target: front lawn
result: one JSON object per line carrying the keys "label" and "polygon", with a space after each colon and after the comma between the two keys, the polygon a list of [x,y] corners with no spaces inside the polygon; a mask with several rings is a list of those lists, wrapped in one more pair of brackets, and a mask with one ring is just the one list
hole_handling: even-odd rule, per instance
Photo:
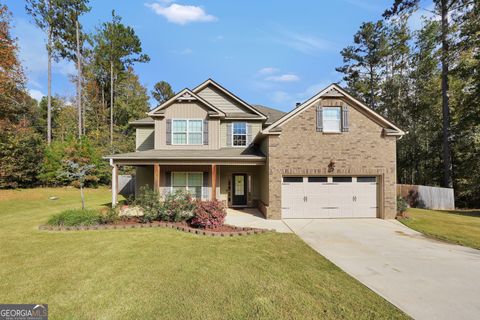
{"label": "front lawn", "polygon": [[408,214],[409,218],[399,220],[410,228],[432,237],[453,243],[480,249],[480,210],[458,211],[441,211],[417,209],[409,209]]}
{"label": "front lawn", "polygon": [[[213,238],[195,235],[164,228],[115,230],[53,232],[37,230],[38,225],[45,223],[51,215],[80,205],[78,189],[37,189],[17,191],[0,191],[0,303],[48,303],[51,319],[228,319],[250,319],[254,318],[277,319],[380,319],[407,318],[403,313],[316,253],[293,234],[267,234],[230,238]],[[108,189],[86,190],[87,207],[96,208],[109,202],[110,194]],[[58,196],[59,200],[49,200],[49,196]]]}

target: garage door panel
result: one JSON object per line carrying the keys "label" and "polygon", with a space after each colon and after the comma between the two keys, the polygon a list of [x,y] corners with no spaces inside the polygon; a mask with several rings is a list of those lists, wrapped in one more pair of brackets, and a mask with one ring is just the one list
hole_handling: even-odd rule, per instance
{"label": "garage door panel", "polygon": [[[302,182],[282,182],[282,216],[288,218],[303,218],[305,210],[304,209],[304,189],[303,176],[302,178]],[[295,181],[294,177],[289,177],[291,181]]]}
{"label": "garage door panel", "polygon": [[282,183],[282,217],[287,218],[341,218],[364,217],[377,217],[377,186],[375,177],[342,177],[328,178],[328,183],[326,177],[305,177],[302,179],[297,179],[297,183]]}

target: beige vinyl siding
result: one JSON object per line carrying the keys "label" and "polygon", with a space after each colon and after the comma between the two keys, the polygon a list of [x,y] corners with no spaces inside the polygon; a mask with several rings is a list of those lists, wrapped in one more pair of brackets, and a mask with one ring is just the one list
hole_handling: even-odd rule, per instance
{"label": "beige vinyl siding", "polygon": [[136,172],[135,179],[136,183],[135,188],[135,193],[138,194],[141,187],[146,186],[150,186],[148,187],[153,188],[153,166],[136,166]]}
{"label": "beige vinyl siding", "polygon": [[[219,131],[220,123],[218,119],[212,118],[207,118],[207,108],[198,102],[187,102],[185,103],[177,102],[168,107],[165,111],[165,117],[155,119],[155,149],[219,149]],[[209,126],[208,131],[208,145],[166,145],[166,119],[208,119]]]}
{"label": "beige vinyl siding", "polygon": [[142,151],[154,149],[154,128],[152,127],[146,128],[140,127],[142,128],[136,128],[136,150],[138,151]]}
{"label": "beige vinyl siding", "polygon": [[243,174],[247,174],[247,193],[247,206],[255,206],[255,200],[260,199],[260,192],[261,194],[260,185],[260,171],[263,166],[240,166],[219,166],[220,170],[220,192],[218,198],[218,200],[227,202],[230,207],[231,204],[229,200],[229,194],[231,194],[232,178],[233,173]]}
{"label": "beige vinyl siding", "polygon": [[204,99],[225,113],[247,113],[251,114],[252,112],[237,102],[233,100],[217,89],[210,86],[208,86],[196,94]]}
{"label": "beige vinyl siding", "polygon": [[262,127],[262,123],[259,121],[248,121],[238,120],[236,121],[222,121],[220,124],[220,146],[223,147],[227,147],[227,125],[228,123],[239,122],[247,122],[250,126],[251,124],[252,132],[252,139],[261,131]]}

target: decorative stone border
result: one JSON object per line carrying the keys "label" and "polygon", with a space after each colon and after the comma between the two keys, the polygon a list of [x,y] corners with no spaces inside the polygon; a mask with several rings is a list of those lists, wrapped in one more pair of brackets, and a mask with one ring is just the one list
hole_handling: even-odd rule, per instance
{"label": "decorative stone border", "polygon": [[122,229],[143,228],[153,228],[157,227],[170,228],[189,233],[200,235],[218,237],[226,237],[241,236],[265,233],[270,232],[275,232],[275,230],[271,230],[256,228],[240,227],[229,225],[224,225],[235,229],[235,231],[215,232],[204,229],[193,228],[188,226],[182,226],[166,222],[157,222],[153,223],[144,223],[146,224],[139,223],[131,224],[109,225],[78,226],[66,227],[68,226],[58,226],[40,225],[38,230],[59,231],[73,231],[96,230]]}

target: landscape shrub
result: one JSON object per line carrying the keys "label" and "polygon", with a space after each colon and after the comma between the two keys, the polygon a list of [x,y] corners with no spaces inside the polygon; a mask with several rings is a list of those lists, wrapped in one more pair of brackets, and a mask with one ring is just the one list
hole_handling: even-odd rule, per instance
{"label": "landscape shrub", "polygon": [[48,220],[47,224],[55,226],[81,226],[96,225],[102,223],[102,216],[99,211],[90,209],[85,210],[79,209],[70,209],[62,212],[58,214],[54,215]]}
{"label": "landscape shrub", "polygon": [[140,207],[143,211],[143,215],[138,217],[141,222],[145,223],[160,219],[163,211],[162,208],[162,203],[160,202],[160,198],[159,193],[147,186],[142,186],[139,191],[132,205]]}
{"label": "landscape shrub", "polygon": [[161,212],[160,216],[161,220],[167,221],[171,221],[176,222],[189,220],[194,216],[193,212],[195,208],[195,204],[190,193],[184,190],[178,190],[175,192],[171,192],[166,194],[163,201],[161,205]]}
{"label": "landscape shrub", "polygon": [[119,210],[116,208],[104,207],[99,213],[100,219],[100,223],[103,224],[114,224],[120,220],[119,214]]}
{"label": "landscape shrub", "polygon": [[198,201],[195,203],[194,216],[191,220],[191,224],[196,227],[207,228],[214,228],[222,226],[224,222],[226,214],[226,209],[222,202],[215,200],[211,201]]}
{"label": "landscape shrub", "polygon": [[403,215],[406,211],[408,207],[408,203],[407,202],[403,197],[399,196],[397,196],[397,214],[399,215]]}

